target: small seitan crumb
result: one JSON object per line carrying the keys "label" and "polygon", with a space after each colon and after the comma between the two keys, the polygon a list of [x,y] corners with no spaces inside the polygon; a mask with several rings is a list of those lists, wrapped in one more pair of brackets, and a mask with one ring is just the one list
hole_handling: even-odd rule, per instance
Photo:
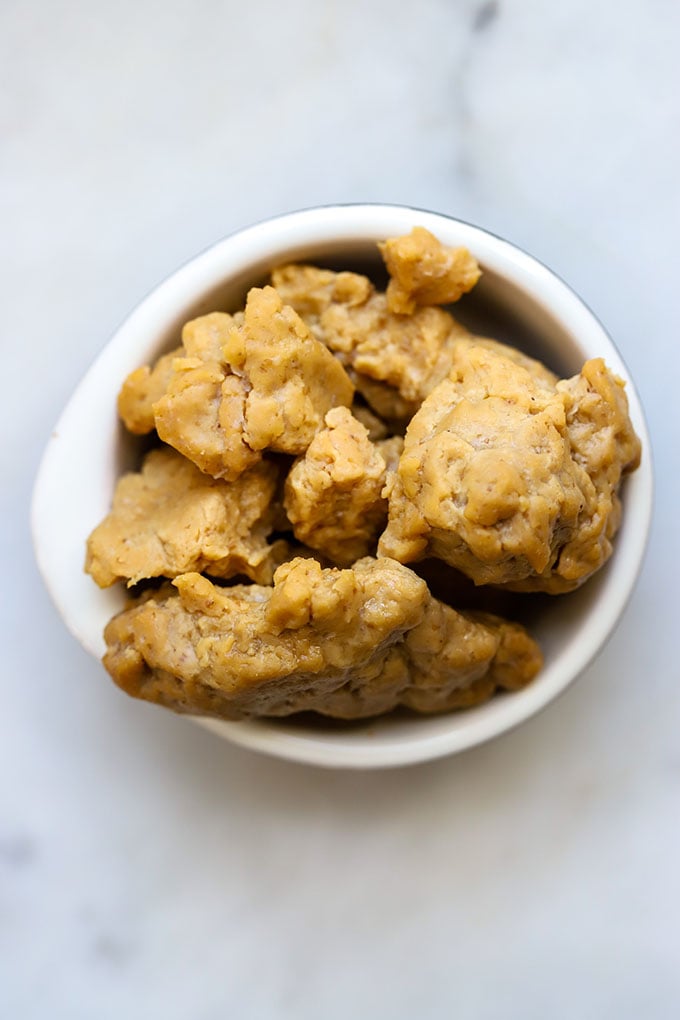
{"label": "small seitan crumb", "polygon": [[389,239],[378,245],[390,277],[387,293],[387,303],[390,311],[402,315],[412,315],[418,306],[451,304],[459,300],[461,296],[471,290],[479,280],[481,273],[478,263],[465,247],[446,247],[427,229],[417,226],[407,235]]}

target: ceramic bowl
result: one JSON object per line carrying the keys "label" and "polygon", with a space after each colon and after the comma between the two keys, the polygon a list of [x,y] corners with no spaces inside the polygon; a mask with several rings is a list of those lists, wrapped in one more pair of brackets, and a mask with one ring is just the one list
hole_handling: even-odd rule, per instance
{"label": "ceramic bowl", "polygon": [[[566,689],[605,644],[624,608],[641,565],[650,522],[652,479],[649,439],[640,403],[628,371],[605,329],[577,295],[546,267],[506,240],[448,216],[406,207],[368,204],[314,208],[274,218],[231,235],[188,262],[147,296],[111,338],[72,396],[49,440],[35,485],[32,514],[35,551],[44,580],[69,630],[95,658],[102,656],[104,623],[123,606],[123,589],[99,590],[82,569],[87,535],[108,511],[116,478],[139,458],[138,442],[125,435],[116,415],[116,394],[127,373],[176,345],[181,325],[188,319],[215,309],[233,310],[241,305],[250,286],[263,282],[272,266],[296,260],[381,274],[376,241],[425,225],[447,245],[466,245],[484,268],[477,288],[457,306],[456,313],[469,327],[524,349],[564,376],[576,373],[587,358],[601,355],[626,382],[632,421],[643,442],[643,464],[623,485],[624,518],[611,562],[577,592],[544,601],[530,624],[545,653],[545,666],[535,681],[521,692],[500,695],[480,707],[458,713],[429,717],[399,715],[347,726],[325,726],[280,720],[229,722],[195,719],[196,723],[240,745],[280,757],[323,766],[367,768],[404,765],[459,752],[497,736],[537,713]],[[102,668],[101,682],[109,682]]]}

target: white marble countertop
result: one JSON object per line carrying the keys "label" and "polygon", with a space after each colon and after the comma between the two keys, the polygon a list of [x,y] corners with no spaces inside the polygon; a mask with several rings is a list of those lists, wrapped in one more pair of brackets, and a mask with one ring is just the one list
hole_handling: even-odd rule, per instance
{"label": "white marble countertop", "polygon": [[[341,1018],[676,1018],[680,1013],[680,673],[677,654],[680,318],[678,292],[680,75],[677,69],[680,7],[669,0],[543,3],[538,0],[426,0],[407,9],[387,2],[118,2],[5,2],[0,9],[2,292],[2,560],[4,575],[0,734],[0,1015],[4,1018]],[[30,547],[27,506],[39,455],[59,410],[85,368],[136,300],[179,263],[234,228],[275,212],[337,199],[399,201],[450,212],[510,238],[548,263],[578,290],[609,328],[638,382],[653,433],[658,484],[655,526],[646,566],[622,624],[601,657],[558,703],[518,730],[471,753],[413,769],[370,774],[326,772],[269,760],[231,747],[178,717],[125,699],[64,630],[38,578]]]}

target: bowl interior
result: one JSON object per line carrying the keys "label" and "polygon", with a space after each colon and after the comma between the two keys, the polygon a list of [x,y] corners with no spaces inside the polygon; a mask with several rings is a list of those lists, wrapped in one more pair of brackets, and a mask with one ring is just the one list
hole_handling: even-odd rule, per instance
{"label": "bowl interior", "polygon": [[48,445],[36,485],[33,510],[34,541],[39,564],[54,599],[72,633],[97,657],[103,653],[102,629],[109,618],[123,606],[124,594],[120,589],[100,591],[82,571],[86,536],[108,510],[115,482],[122,471],[138,465],[144,443],[126,434],[116,418],[116,394],[125,374],[177,344],[181,326],[190,318],[217,309],[232,311],[242,306],[249,287],[263,283],[274,266],[294,260],[369,273],[379,284],[385,275],[374,241],[425,224],[447,244],[466,243],[481,262],[484,274],[476,289],[456,306],[455,315],[473,330],[514,345],[540,359],[563,377],[577,372],[586,358],[600,355],[627,380],[631,415],[647,451],[640,470],[625,481],[623,522],[612,561],[579,591],[559,598],[514,596],[512,616],[528,624],[544,649],[545,669],[527,689],[461,713],[431,717],[396,714],[366,723],[341,725],[304,719],[231,723],[197,719],[201,724],[241,744],[284,757],[326,765],[364,767],[400,764],[427,759],[474,745],[532,715],[564,688],[597,652],[615,624],[632,587],[642,557],[649,522],[651,487],[648,438],[640,405],[622,361],[602,327],[569,288],[538,263],[500,239],[457,221],[412,209],[367,206],[312,210],[261,224],[224,241],[186,265],[152,293],[125,322],[87,374],[63,414]]}

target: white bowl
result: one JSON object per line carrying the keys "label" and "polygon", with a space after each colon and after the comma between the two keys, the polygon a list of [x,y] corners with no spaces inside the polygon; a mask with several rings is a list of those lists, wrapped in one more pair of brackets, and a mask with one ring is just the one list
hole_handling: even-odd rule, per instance
{"label": "white bowl", "polygon": [[652,475],[649,438],[640,402],[625,365],[602,325],[572,290],[543,265],[513,245],[481,229],[442,215],[401,206],[367,204],[313,208],[268,220],[226,238],[187,263],[146,297],[109,341],[76,390],[58,422],[46,448],[33,493],[32,526],[36,557],[47,587],[70,632],[98,659],[104,651],[102,632],[107,620],[124,605],[121,588],[100,591],[82,569],[87,535],[108,511],[116,479],[124,469],[134,465],[138,446],[124,434],[116,415],[116,395],[123,378],[132,370],[176,343],[181,325],[190,318],[217,308],[233,310],[242,302],[249,287],[262,281],[273,266],[292,260],[318,261],[344,268],[379,268],[375,241],[408,232],[417,224],[427,227],[447,245],[466,245],[480,261],[484,274],[478,288],[459,305],[456,313],[474,328],[526,349],[563,375],[575,374],[587,358],[600,355],[626,381],[632,421],[643,443],[642,465],[623,485],[624,514],[613,557],[604,569],[578,592],[549,600],[534,622],[533,631],[543,649],[546,664],[536,680],[521,692],[497,696],[486,704],[463,712],[431,717],[388,717],[346,727],[318,727],[283,721],[224,722],[195,718],[197,723],[236,743],[279,757],[326,766],[363,768],[404,765],[444,756],[484,742],[534,715],[567,687],[600,650],[617,623],[633,587],[643,556],[651,517]]}

